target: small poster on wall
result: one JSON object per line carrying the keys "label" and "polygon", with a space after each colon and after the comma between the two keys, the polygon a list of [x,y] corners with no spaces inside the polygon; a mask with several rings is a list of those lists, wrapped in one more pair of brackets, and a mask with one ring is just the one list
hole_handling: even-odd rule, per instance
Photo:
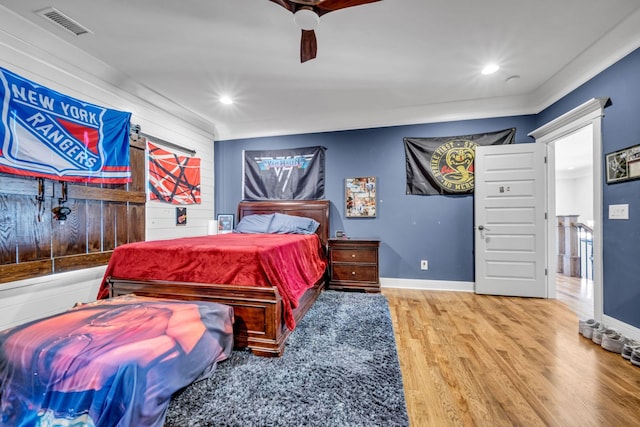
{"label": "small poster on wall", "polygon": [[376,177],[360,177],[358,178],[346,178],[345,188],[346,218],[363,217],[376,217]]}
{"label": "small poster on wall", "polygon": [[187,208],[185,207],[177,207],[176,210],[176,225],[179,226],[183,226],[187,224]]}

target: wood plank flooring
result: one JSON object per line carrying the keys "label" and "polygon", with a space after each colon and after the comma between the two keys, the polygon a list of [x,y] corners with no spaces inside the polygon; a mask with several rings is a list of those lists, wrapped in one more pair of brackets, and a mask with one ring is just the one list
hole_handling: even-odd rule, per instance
{"label": "wood plank flooring", "polygon": [[488,296],[461,292],[427,291],[385,288],[382,293],[388,298],[397,343],[411,427],[443,426],[640,426],[640,370],[619,355],[607,351],[578,334],[578,317],[568,305],[558,299],[553,300]]}
{"label": "wood plank flooring", "polygon": [[588,319],[593,317],[593,298],[594,296],[593,281],[577,277],[573,277],[557,274],[556,279],[556,298],[570,308],[581,319]]}

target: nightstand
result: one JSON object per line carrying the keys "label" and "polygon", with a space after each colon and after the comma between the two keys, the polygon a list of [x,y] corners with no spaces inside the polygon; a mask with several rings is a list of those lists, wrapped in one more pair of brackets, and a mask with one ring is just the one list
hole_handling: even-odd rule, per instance
{"label": "nightstand", "polygon": [[329,250],[329,288],[341,290],[361,290],[367,292],[380,292],[379,275],[379,264],[378,255],[380,240],[364,239],[355,239],[330,239],[328,244]]}

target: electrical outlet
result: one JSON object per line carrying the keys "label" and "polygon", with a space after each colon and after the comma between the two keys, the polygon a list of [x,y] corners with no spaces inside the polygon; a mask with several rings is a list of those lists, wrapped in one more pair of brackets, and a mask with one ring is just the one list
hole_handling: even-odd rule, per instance
{"label": "electrical outlet", "polygon": [[428,260],[421,260],[421,262],[420,266],[421,270],[428,270]]}

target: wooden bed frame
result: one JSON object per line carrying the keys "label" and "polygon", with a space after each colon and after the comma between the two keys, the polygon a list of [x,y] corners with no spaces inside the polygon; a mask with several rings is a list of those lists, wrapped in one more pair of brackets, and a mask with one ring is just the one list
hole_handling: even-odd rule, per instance
{"label": "wooden bed frame", "polygon": [[[281,356],[284,351],[285,341],[292,332],[285,325],[283,315],[283,301],[276,287],[249,287],[223,284],[210,284],[153,280],[148,281],[109,277],[107,281],[111,297],[132,293],[136,295],[185,300],[198,300],[211,301],[234,306],[234,347],[239,348],[249,347],[254,354],[261,356]],[[329,200],[310,201],[272,201],[240,202],[238,209],[238,218],[253,214],[281,213],[312,218],[320,223],[317,233],[326,252],[329,236]],[[301,320],[325,287],[326,274],[300,298],[298,307],[293,311],[296,324]]]}

